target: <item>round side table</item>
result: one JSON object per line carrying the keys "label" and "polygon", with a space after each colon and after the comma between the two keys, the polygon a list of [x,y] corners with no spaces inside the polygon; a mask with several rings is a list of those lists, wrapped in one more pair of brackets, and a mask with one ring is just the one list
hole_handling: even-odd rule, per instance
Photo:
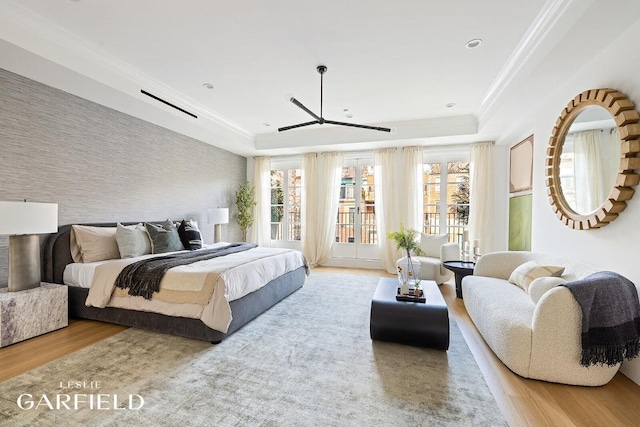
{"label": "round side table", "polygon": [[453,272],[455,276],[455,280],[456,296],[459,298],[463,298],[461,284],[463,278],[469,275],[473,275],[475,264],[474,262],[452,261],[443,262],[444,267]]}

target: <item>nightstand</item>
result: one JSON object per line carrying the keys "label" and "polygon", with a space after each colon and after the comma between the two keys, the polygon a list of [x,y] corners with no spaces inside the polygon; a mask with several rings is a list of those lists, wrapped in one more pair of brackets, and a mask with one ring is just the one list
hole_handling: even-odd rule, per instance
{"label": "nightstand", "polygon": [[0,347],[4,347],[12,344],[68,326],[68,286],[48,283],[43,283],[37,288],[15,292],[8,292],[6,287],[0,289]]}

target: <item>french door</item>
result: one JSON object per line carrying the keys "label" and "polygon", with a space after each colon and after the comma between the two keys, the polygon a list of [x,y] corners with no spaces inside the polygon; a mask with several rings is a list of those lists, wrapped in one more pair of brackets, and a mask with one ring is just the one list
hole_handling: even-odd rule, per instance
{"label": "french door", "polygon": [[332,247],[332,258],[379,259],[378,240],[375,213],[375,191],[373,157],[364,159],[345,159],[340,187],[340,200],[337,214],[336,237]]}

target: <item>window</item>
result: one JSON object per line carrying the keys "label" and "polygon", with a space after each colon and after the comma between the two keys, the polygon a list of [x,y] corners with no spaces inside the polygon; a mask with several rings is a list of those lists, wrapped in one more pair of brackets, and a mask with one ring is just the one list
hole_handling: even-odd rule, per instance
{"label": "window", "polygon": [[271,170],[271,240],[299,241],[301,232],[301,176],[300,169],[283,169],[279,170]]}
{"label": "window", "polygon": [[448,234],[450,242],[462,243],[463,232],[468,229],[468,220],[470,208],[469,201],[469,161],[457,161],[455,162],[425,163],[423,167],[423,231],[428,234]]}

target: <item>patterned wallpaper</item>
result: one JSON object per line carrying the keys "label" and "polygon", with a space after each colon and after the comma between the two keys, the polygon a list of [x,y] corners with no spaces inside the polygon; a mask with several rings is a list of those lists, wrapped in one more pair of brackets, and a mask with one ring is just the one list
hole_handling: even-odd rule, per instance
{"label": "patterned wallpaper", "polygon": [[[231,241],[240,240],[241,234],[234,220],[236,187],[246,181],[247,158],[229,152],[4,70],[0,68],[0,200],[59,203],[59,224],[83,222],[148,221],[171,219],[194,218],[199,223],[205,242],[213,240],[213,225],[207,223],[206,209],[217,206],[230,208],[230,224],[223,226],[222,239]],[[8,238],[0,235],[0,286],[7,286]]]}

